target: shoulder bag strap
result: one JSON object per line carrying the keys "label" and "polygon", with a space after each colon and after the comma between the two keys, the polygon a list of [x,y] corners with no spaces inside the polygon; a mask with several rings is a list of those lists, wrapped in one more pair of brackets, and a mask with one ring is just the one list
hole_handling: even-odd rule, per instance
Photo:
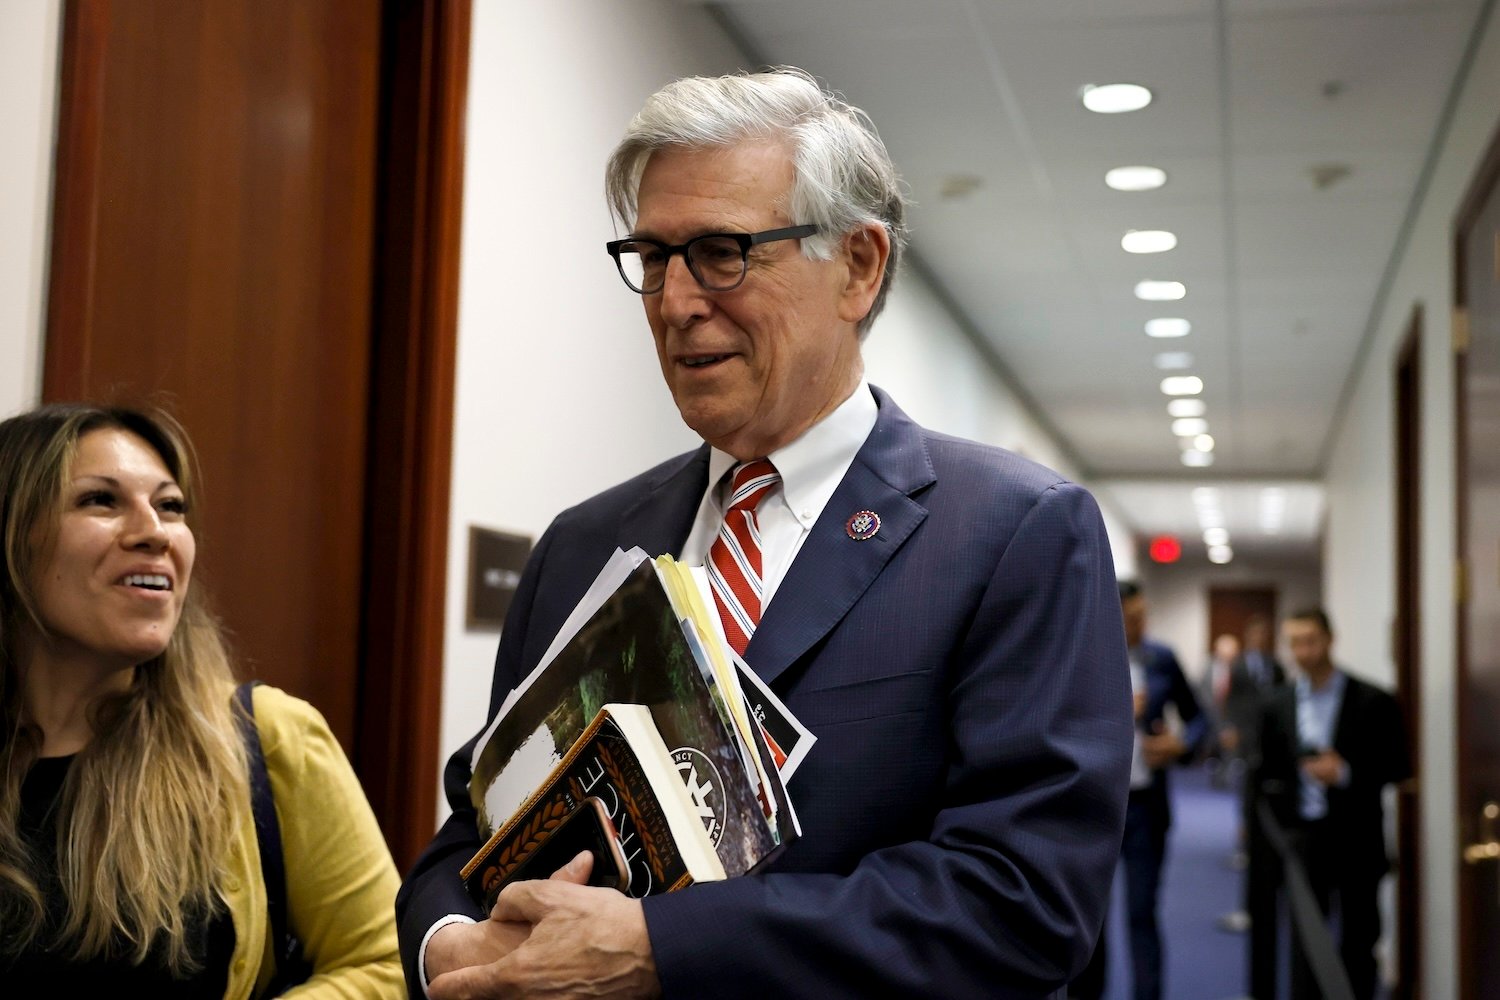
{"label": "shoulder bag strap", "polygon": [[237,686],[235,699],[240,710],[236,715],[247,755],[253,816],[260,856],[260,866],[266,892],[268,921],[270,925],[276,969],[273,979],[263,996],[277,996],[293,985],[305,981],[310,971],[303,958],[300,942],[290,929],[287,921],[286,880],[281,835],[265,758],[254,718],[252,691],[259,682],[251,681]]}

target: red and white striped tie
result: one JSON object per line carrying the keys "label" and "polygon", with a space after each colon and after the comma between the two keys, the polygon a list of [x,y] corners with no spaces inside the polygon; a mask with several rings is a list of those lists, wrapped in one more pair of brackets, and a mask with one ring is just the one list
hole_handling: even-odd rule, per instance
{"label": "red and white striped tie", "polygon": [[718,535],[710,549],[707,566],[710,582],[727,639],[736,652],[742,655],[761,617],[762,603],[762,555],[756,506],[781,479],[770,460],[758,459],[739,465],[734,471],[728,507]]}

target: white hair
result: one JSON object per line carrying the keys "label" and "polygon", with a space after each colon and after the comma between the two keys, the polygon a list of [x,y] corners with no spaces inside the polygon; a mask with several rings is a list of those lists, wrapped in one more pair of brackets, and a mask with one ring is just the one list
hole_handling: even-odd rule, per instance
{"label": "white hair", "polygon": [[792,148],[794,179],[787,210],[794,224],[816,224],[820,233],[801,241],[806,256],[827,261],[845,234],[869,224],[881,225],[889,235],[890,253],[880,289],[868,313],[858,324],[862,336],[883,308],[906,240],[905,202],[900,179],[868,115],[818,85],[807,72],[791,67],[778,67],[761,73],[685,78],[669,84],[649,97],[610,157],[606,173],[606,192],[612,212],[625,228],[634,226],[640,182],[650,156],[663,148],[723,147],[755,139],[785,139]]}

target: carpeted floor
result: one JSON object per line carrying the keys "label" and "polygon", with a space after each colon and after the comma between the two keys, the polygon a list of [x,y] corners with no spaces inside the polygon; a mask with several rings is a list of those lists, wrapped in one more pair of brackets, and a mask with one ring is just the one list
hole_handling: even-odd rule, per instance
{"label": "carpeted floor", "polygon": [[[1229,1000],[1246,995],[1246,934],[1227,933],[1218,926],[1219,916],[1239,907],[1241,875],[1225,864],[1235,843],[1237,824],[1237,799],[1231,791],[1214,789],[1202,767],[1174,771],[1172,789],[1174,822],[1169,837],[1160,913],[1166,961],[1165,1000]],[[1129,946],[1123,907],[1123,879],[1117,876],[1112,901],[1106,1000],[1130,1000]]]}

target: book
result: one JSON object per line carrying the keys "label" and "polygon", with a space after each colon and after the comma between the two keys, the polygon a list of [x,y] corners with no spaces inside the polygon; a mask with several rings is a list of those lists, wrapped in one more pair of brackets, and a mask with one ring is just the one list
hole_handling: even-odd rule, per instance
{"label": "book", "polygon": [[[617,887],[633,897],[680,889],[695,882],[723,879],[726,873],[699,813],[654,722],[650,710],[641,705],[606,704],[520,809],[496,831],[459,873],[470,894],[480,905],[490,909],[503,886],[518,877],[545,877],[551,873],[528,865],[558,837],[566,822],[593,799],[606,820],[606,835],[616,836],[625,876]],[[594,846],[596,873],[605,867],[614,844]],[[557,853],[547,863],[553,870],[569,860],[580,841],[570,840],[566,858]]]}
{"label": "book", "polygon": [[722,637],[704,628],[701,614],[674,605],[671,592],[683,590],[670,563],[653,562],[637,549],[612,558],[532,674],[514,691],[476,745],[470,790],[481,836],[488,840],[526,806],[606,703],[645,705],[728,877],[745,873],[777,852],[797,831],[777,804],[787,801],[758,726],[754,725],[728,657],[715,652]]}

